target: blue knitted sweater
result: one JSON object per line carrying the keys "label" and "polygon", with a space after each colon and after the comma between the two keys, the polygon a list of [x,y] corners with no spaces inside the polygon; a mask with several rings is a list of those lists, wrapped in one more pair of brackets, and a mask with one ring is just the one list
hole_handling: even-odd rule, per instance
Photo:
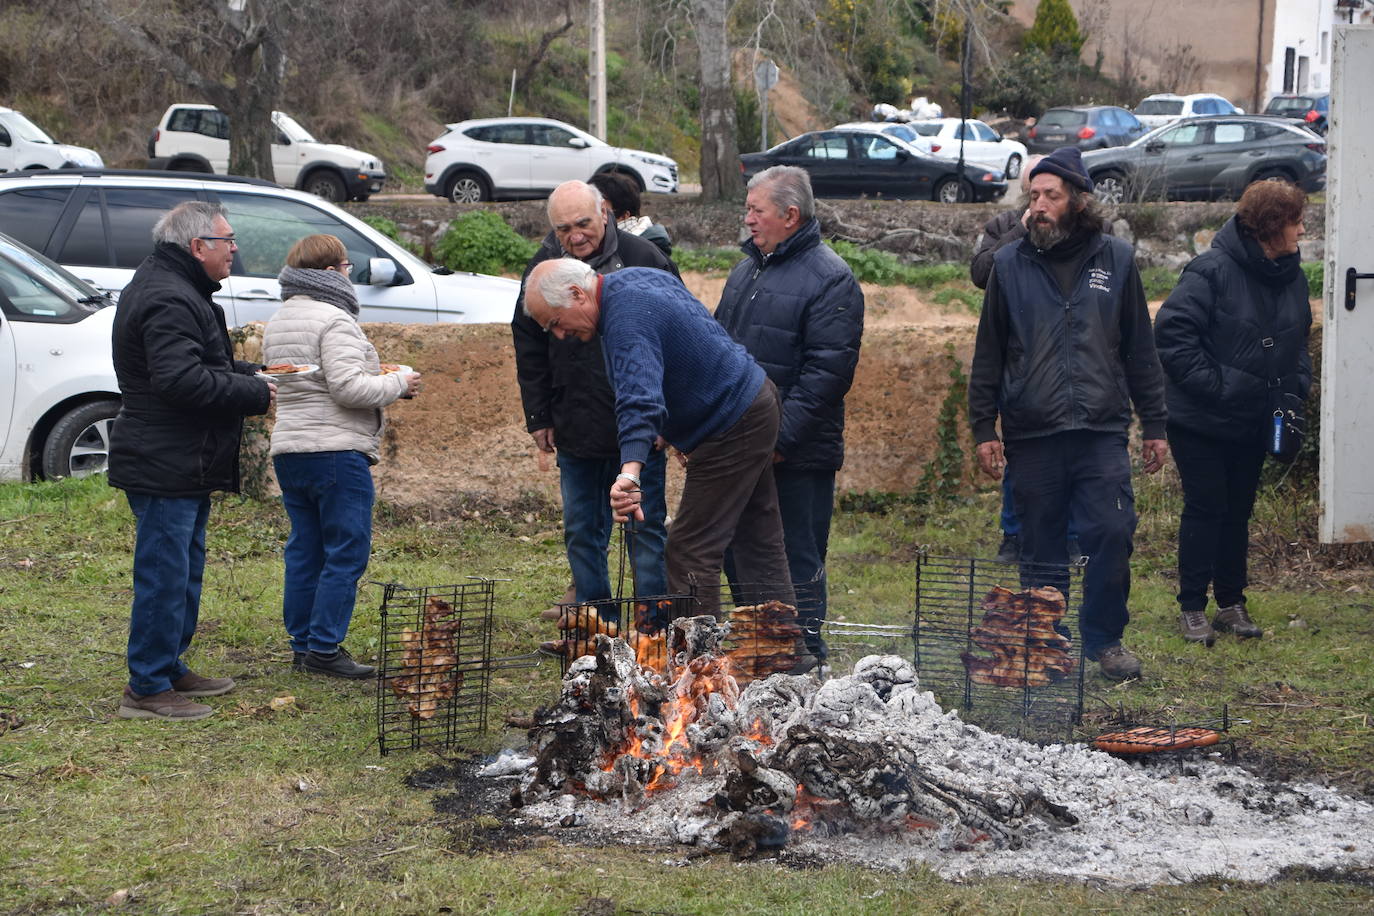
{"label": "blue knitted sweater", "polygon": [[622,463],[647,460],[657,434],[686,454],[704,441],[732,427],[749,407],[765,381],[765,373],[672,274],[648,268],[627,268],[602,277],[599,330],[609,379],[614,391]]}

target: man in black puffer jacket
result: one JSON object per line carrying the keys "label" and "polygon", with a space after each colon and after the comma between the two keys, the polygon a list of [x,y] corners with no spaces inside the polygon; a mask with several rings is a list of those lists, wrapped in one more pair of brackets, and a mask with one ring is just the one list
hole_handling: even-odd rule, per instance
{"label": "man in black puffer jacket", "polygon": [[812,654],[823,663],[827,651],[819,629],[827,614],[825,566],[836,476],[844,458],[844,398],[853,381],[863,331],[864,301],[862,290],[846,263],[822,242],[808,173],[796,167],[777,166],[761,172],[749,181],[745,223],[752,237],[741,246],[748,257],[733,268],[714,316],[737,342],[741,343],[774,383],[782,400],[782,420],[775,452],[775,473],[790,574],[797,594],[799,615]]}
{"label": "man in black puffer jacket", "polygon": [[969,410],[981,468],[996,480],[1010,463],[1015,500],[1022,517],[1022,580],[1027,585],[1067,586],[1067,523],[1072,510],[1083,552],[1089,559],[1082,587],[1080,623],[1085,655],[1098,661],[1103,675],[1117,679],[1140,676],[1140,662],[1120,644],[1128,619],[1129,559],[1136,522],[1127,439],[1133,404],[1141,419],[1145,471],[1156,472],[1166,460],[1164,386],[1141,282],[1129,244],[1103,234],[1090,181],[1076,147],[1056,150],[1031,170],[1031,210],[1025,238],[997,252],[980,319],[969,383]]}
{"label": "man in black puffer jacket", "polygon": [[[674,264],[653,243],[619,230],[604,210],[601,192],[582,181],[567,181],[550,194],[547,210],[552,229],[526,268],[512,323],[517,374],[527,429],[540,451],[557,454],[563,510],[565,549],[573,575],[575,600],[581,603],[612,598],[607,553],[613,525],[607,494],[621,467],[613,392],[607,378],[599,336],[584,342],[570,336],[560,339],[546,332],[524,312],[525,283],[536,264],[565,256],[579,259],[603,275],[628,267],[649,267],[679,274]],[[641,472],[644,520],[633,525],[630,555],[637,596],[662,596],[667,590],[664,554],[666,539],[665,454],[655,449]]]}
{"label": "man in black puffer jacket", "polygon": [[211,297],[229,273],[236,244],[229,224],[219,206],[189,201],[168,212],[153,229],[154,252],[142,263],[120,297],[112,334],[114,364],[123,402],[112,428],[108,477],[111,485],[124,490],[137,521],[128,659],[130,679],[117,714],[125,718],[199,719],[212,714],[213,708],[186,698],[222,695],[234,687],[232,679],[203,677],[190,671],[182,660],[196,629],[205,556],[205,534],[212,491],[239,489],[239,447],[244,416],[266,414],[275,396],[275,386],[252,375],[261,366],[234,360],[224,313]]}

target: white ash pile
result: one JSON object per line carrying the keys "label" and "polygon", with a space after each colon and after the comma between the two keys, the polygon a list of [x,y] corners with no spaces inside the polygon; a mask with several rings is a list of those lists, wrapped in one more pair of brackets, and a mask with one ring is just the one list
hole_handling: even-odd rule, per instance
{"label": "white ash pile", "polygon": [[712,650],[720,644],[721,628],[709,617],[674,622],[672,678],[641,669],[622,640],[598,639],[596,656],[581,658],[570,667],[558,704],[539,713],[532,735],[536,760],[511,794],[521,819],[550,829],[576,828],[627,843],[682,843],[752,855],[786,846],[789,855],[899,869],[925,864],[949,878],[991,874],[1088,878],[1116,883],[1165,883],[1216,875],[1235,880],[1267,880],[1289,865],[1355,869],[1374,867],[1374,806],[1315,785],[1275,785],[1208,757],[1140,765],[1079,745],[1040,746],[984,732],[942,709],[919,685],[912,665],[894,656],[872,656],[859,661],[853,674],[820,684],[807,677],[775,675],[738,691]]}

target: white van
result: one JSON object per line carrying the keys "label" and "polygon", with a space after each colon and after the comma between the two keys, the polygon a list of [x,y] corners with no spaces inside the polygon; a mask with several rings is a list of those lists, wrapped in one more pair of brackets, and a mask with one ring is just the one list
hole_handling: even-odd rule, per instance
{"label": "white van", "polygon": [[86,148],[60,144],[20,112],[6,107],[0,107],[0,173],[35,168],[89,167],[102,168],[104,163],[98,153]]}
{"label": "white van", "polygon": [[[342,145],[321,143],[289,115],[274,110],[272,116],[276,134],[272,147],[274,178],[279,185],[300,189],[333,202],[364,200],[382,189],[386,177],[382,162],[370,154]],[[229,154],[229,119],[214,106],[202,104],[177,104],[168,108],[150,139],[148,168],[152,169],[227,174]]]}

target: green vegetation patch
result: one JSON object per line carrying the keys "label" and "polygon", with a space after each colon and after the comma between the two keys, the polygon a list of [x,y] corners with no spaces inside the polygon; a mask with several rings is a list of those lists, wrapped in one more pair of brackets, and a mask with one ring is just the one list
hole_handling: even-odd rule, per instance
{"label": "green vegetation patch", "polygon": [[433,250],[439,262],[453,270],[492,274],[520,274],[538,249],[538,244],[527,239],[517,233],[496,213],[485,209],[473,209],[454,219]]}

